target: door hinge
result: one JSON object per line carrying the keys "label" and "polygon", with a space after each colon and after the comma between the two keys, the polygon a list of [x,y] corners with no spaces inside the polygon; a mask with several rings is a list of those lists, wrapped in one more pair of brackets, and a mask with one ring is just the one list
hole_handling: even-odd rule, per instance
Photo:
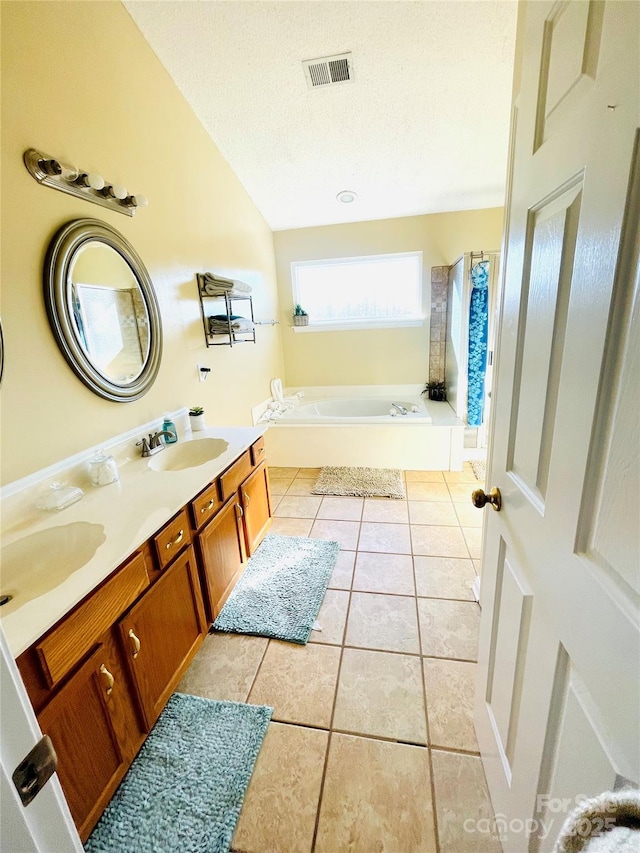
{"label": "door hinge", "polygon": [[48,735],[44,735],[13,772],[12,779],[24,806],[26,806],[34,799],[56,770],[58,762],[56,753],[52,742]]}

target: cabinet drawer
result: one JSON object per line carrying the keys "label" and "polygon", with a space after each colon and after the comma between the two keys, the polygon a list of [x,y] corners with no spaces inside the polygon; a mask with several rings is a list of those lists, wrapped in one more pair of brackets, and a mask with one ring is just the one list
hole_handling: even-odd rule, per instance
{"label": "cabinet drawer", "polygon": [[158,561],[160,568],[166,567],[187,545],[191,544],[191,537],[189,521],[186,510],[184,509],[153,538]]}
{"label": "cabinet drawer", "polygon": [[260,437],[250,448],[252,465],[255,467],[259,465],[265,458],[265,446],[264,437]]}
{"label": "cabinet drawer", "polygon": [[194,528],[198,529],[205,523],[211,519],[222,505],[218,490],[218,484],[216,480],[196,498],[191,502],[191,510]]}
{"label": "cabinet drawer", "polygon": [[236,491],[240,485],[251,473],[253,469],[249,449],[228,469],[219,478],[221,498],[224,503]]}
{"label": "cabinet drawer", "polygon": [[35,648],[48,686],[52,687],[76,665],[98,640],[150,584],[143,555],[138,553],[124,566],[82,604],[55,630],[36,644]]}

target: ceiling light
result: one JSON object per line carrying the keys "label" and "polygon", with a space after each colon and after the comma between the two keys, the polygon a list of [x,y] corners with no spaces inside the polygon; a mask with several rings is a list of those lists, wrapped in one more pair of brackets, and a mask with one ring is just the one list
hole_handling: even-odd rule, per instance
{"label": "ceiling light", "polygon": [[358,197],[356,192],[348,190],[343,190],[337,194],[336,199],[342,203],[347,204],[353,203]]}

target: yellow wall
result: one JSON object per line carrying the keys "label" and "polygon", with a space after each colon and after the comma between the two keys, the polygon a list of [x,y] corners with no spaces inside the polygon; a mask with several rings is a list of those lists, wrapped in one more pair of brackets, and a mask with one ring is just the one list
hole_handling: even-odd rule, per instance
{"label": "yellow wall", "polygon": [[[2,480],[4,484],[183,405],[205,405],[209,423],[250,423],[250,407],[269,395],[269,379],[282,373],[280,328],[267,326],[257,329],[258,343],[205,349],[194,272],[210,269],[245,280],[254,287],[256,318],[275,317],[277,305],[272,233],[120,2],[2,2],[2,315],[6,348],[6,364],[2,392]],[[42,270],[46,247],[60,225],[83,216],[99,219],[113,225],[133,244],[147,266],[155,286],[163,318],[164,346],[161,369],[153,388],[139,401],[122,405],[100,399],[76,378],[57,348],[48,323],[42,296]],[[131,218],[38,185],[22,165],[23,151],[32,146],[147,196],[151,205]],[[196,366],[199,361],[213,369],[207,382],[199,384]]]}
{"label": "yellow wall", "polygon": [[[281,231],[274,234],[284,351],[286,383],[290,386],[369,384],[413,384],[426,382],[428,373],[430,281],[430,267],[450,264],[466,250],[497,250],[501,244],[503,208],[483,209]],[[424,327],[333,332],[294,333],[290,327],[293,303],[290,268],[291,261],[299,261],[408,251],[423,251],[424,301],[425,322]]]}

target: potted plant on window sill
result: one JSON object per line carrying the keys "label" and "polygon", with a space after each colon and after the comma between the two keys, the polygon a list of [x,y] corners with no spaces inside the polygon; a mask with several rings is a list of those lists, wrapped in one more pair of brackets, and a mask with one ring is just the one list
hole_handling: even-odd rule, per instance
{"label": "potted plant on window sill", "polygon": [[191,430],[194,431],[200,431],[206,429],[204,408],[199,406],[190,407],[189,413]]}
{"label": "potted plant on window sill", "polygon": [[302,308],[300,304],[296,304],[294,309],[293,318],[293,326],[304,326],[308,325],[309,319],[308,314]]}
{"label": "potted plant on window sill", "polygon": [[431,381],[426,383],[424,390],[422,391],[422,395],[428,395],[429,400],[443,402],[447,401],[446,385],[444,381]]}

